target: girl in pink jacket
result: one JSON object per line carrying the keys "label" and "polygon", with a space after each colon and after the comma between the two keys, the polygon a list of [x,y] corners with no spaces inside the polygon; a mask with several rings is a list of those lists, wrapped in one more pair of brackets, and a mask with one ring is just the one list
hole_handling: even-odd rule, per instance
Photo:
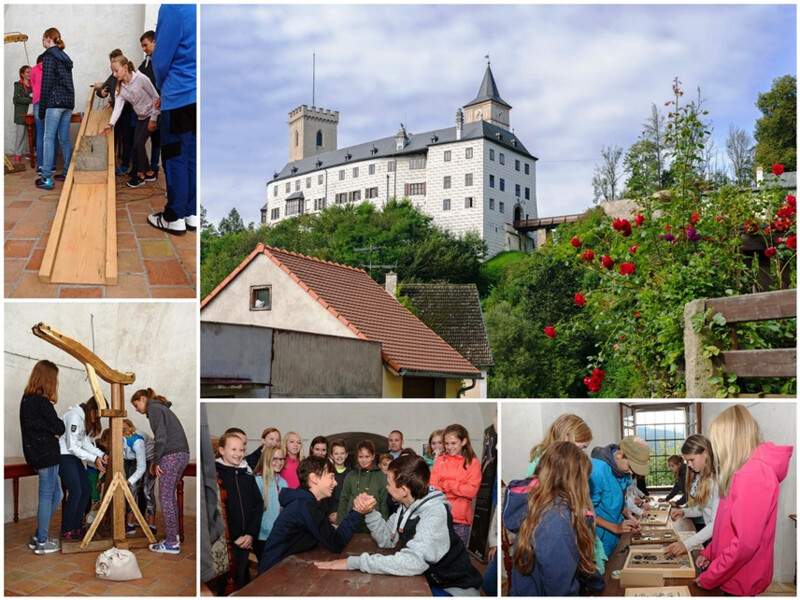
{"label": "girl in pink jacket", "polygon": [[482,477],[480,464],[472,448],[467,430],[461,424],[452,424],[444,430],[444,438],[445,454],[436,458],[431,474],[430,485],[434,488],[444,492],[452,507],[452,514],[455,533],[467,546],[470,528],[473,520],[472,501],[477,495]]}
{"label": "girl in pink jacket", "polygon": [[698,557],[697,566],[705,569],[697,579],[697,584],[706,589],[721,588],[723,592],[738,596],[752,596],[762,593],[772,582],[775,533],[780,482],[786,477],[793,446],[777,446],[770,442],[764,443],[758,424],[747,409],[741,405],[735,405],[720,413],[709,426],[709,438],[717,456],[720,493],[720,499],[714,525],[712,542]]}

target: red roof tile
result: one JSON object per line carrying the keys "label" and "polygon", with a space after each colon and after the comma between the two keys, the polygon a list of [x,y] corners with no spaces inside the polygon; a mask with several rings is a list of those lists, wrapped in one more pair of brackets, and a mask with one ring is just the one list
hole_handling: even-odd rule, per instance
{"label": "red roof tile", "polygon": [[480,376],[480,372],[463,357],[391,296],[363,270],[313,258],[259,244],[252,254],[203,300],[201,307],[206,305],[259,254],[263,254],[270,259],[360,338],[382,342],[382,358],[395,370],[419,373],[437,373],[467,377]]}

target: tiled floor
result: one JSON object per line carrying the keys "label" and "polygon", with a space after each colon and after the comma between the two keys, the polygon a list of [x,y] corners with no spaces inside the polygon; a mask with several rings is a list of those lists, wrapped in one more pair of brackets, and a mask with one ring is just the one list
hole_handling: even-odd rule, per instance
{"label": "tiled floor", "polygon": [[[143,578],[126,582],[103,581],[95,576],[95,563],[99,553],[61,554],[34,555],[27,545],[30,536],[35,527],[35,517],[5,524],[5,596],[33,595],[38,596],[194,596],[196,592],[196,548],[195,517],[186,516],[184,525],[186,538],[182,545],[182,551],[179,555],[157,554],[146,548],[134,550]],[[51,535],[56,536],[60,520],[60,510],[51,522]],[[159,515],[156,520],[159,533],[163,533],[163,523]]]}
{"label": "tiled floor", "polygon": [[47,297],[76,298],[177,298],[196,297],[197,269],[197,233],[180,236],[169,235],[150,226],[146,221],[147,214],[161,211],[166,203],[163,173],[159,173],[158,180],[135,189],[126,187],[127,177],[117,177],[117,212],[118,284],[114,286],[47,284],[39,281],[38,274],[63,184],[57,181],[54,190],[38,190],[34,183],[37,176],[27,163],[28,168],[20,173],[6,174],[4,178],[5,236],[5,297],[16,298]]}

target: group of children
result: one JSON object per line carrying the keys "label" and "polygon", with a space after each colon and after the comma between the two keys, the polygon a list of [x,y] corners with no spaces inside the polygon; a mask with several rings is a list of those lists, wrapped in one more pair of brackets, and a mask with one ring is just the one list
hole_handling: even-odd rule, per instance
{"label": "group of children", "polygon": [[[642,529],[632,509],[651,498],[637,491],[632,477],[643,479],[648,474],[650,449],[643,440],[629,435],[618,443],[592,449],[590,459],[585,453],[593,437],[589,426],[577,415],[562,415],[551,425],[544,440],[532,449],[528,478],[509,483],[503,515],[504,527],[517,534],[509,595],[557,596],[584,595],[603,590],[605,563],[623,533]],[[720,413],[710,424],[708,437],[696,434],[687,437],[680,454],[669,458],[668,463],[677,483],[667,498],[675,506],[685,500],[686,506],[671,511],[671,519],[694,518],[699,531],[685,540],[669,544],[664,550],[671,555],[685,554],[698,544],[705,545],[696,562],[700,573],[696,584],[707,589],[719,588],[728,595],[755,595],[764,591],[772,581],[776,512],[780,482],[785,478],[793,448],[764,442],[757,422],[746,408],[737,404]]]}
{"label": "group of children", "polygon": [[355,532],[370,533],[381,548],[402,547],[395,555],[361,557],[345,563],[318,563],[319,568],[348,568],[368,572],[401,575],[425,574],[433,589],[477,595],[482,578],[470,564],[466,549],[472,518],[472,500],[476,497],[481,480],[480,462],[472,449],[468,431],[458,423],[432,433],[422,456],[404,446],[403,434],[395,429],[388,436],[388,452],[379,455],[372,440],[363,440],[355,446],[353,465],[348,459],[350,454],[344,439],[327,440],[323,435],[312,438],[306,458],[300,434],[291,430],[284,436],[274,427],[263,430],[260,447],[246,455],[247,434],[239,428],[230,428],[219,438],[216,465],[218,478],[227,495],[226,508],[228,528],[236,570],[236,583],[239,588],[249,582],[248,557],[252,550],[259,560],[259,573],[263,573],[289,555],[307,550],[320,543],[332,552],[341,552]]}
{"label": "group of children", "polygon": [[[50,361],[42,360],[34,366],[23,394],[20,409],[20,417],[23,451],[26,462],[37,471],[39,482],[37,517],[37,528],[29,543],[29,548],[39,555],[60,551],[60,540],[48,535],[50,522],[62,499],[62,485],[66,493],[62,519],[60,539],[71,541],[81,541],[94,517],[110,453],[122,451],[126,479],[135,499],[142,489],[147,522],[155,535],[155,480],[159,479],[159,496],[167,535],[163,541],[150,545],[150,551],[177,554],[180,550],[178,511],[176,492],[178,483],[189,461],[188,441],[179,420],[170,409],[171,403],[150,388],[139,390],[132,395],[131,402],[136,411],[147,416],[153,435],[137,430],[130,419],[124,420],[122,449],[111,448],[109,429],[102,432],[98,404],[94,397],[76,406],[70,407],[60,419],[55,409],[58,398],[58,367]],[[136,533],[133,515],[129,508],[127,534]]]}

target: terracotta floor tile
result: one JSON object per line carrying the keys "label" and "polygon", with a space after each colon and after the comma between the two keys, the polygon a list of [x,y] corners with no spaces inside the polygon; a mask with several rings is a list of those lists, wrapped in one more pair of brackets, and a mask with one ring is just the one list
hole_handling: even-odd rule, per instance
{"label": "terracotta floor tile", "polygon": [[140,275],[119,274],[118,277],[118,282],[116,286],[106,286],[106,298],[150,298],[146,276],[144,274]]}
{"label": "terracotta floor tile", "polygon": [[167,239],[168,234],[146,223],[142,223],[134,222],[133,227],[137,238],[142,239]]}
{"label": "terracotta floor tile", "polygon": [[190,280],[179,261],[175,260],[158,261],[146,260],[145,265],[151,286],[165,286],[186,285],[190,285]]}
{"label": "terracotta floor tile", "polygon": [[11,296],[15,298],[53,298],[57,297],[58,289],[58,284],[48,284],[40,282],[38,277],[38,273],[32,272],[24,272],[15,290]]}
{"label": "terracotta floor tile", "polygon": [[189,232],[185,235],[181,236],[171,236],[174,245],[178,248],[194,249],[196,250],[198,241],[198,237],[197,233]]}
{"label": "terracotta floor tile", "polygon": [[[44,255],[44,249],[35,249],[30,259],[25,268],[28,270],[38,271],[41,267],[41,263]],[[6,268],[8,268],[8,260],[6,263]]]}
{"label": "terracotta floor tile", "polygon": [[9,239],[4,246],[4,256],[7,258],[28,258],[36,242],[29,240],[25,240]]}
{"label": "terracotta floor tile", "polygon": [[59,295],[60,298],[103,298],[103,289],[99,287],[72,287],[62,286]]}
{"label": "terracotta floor tile", "polygon": [[36,578],[29,578],[10,585],[6,584],[6,588],[24,595],[29,595],[46,586],[46,584],[37,580]]}
{"label": "terracotta floor tile", "polygon": [[4,278],[6,283],[15,283],[21,275],[25,266],[28,261],[25,259],[5,259],[5,274]]}
{"label": "terracotta floor tile", "polygon": [[152,287],[151,292],[153,298],[197,298],[197,293],[195,289],[191,287]]}
{"label": "terracotta floor tile", "polygon": [[132,232],[132,227],[130,233],[118,231],[117,236],[117,247],[119,251],[121,249],[126,250],[136,250],[138,247],[136,238]]}
{"label": "terracotta floor tile", "polygon": [[175,250],[169,239],[165,239],[163,240],[141,240],[140,244],[142,255],[145,259],[168,258],[175,258]]}
{"label": "terracotta floor tile", "polygon": [[9,206],[11,208],[25,208],[31,205],[32,201],[28,200],[29,201],[15,201],[10,203]]}
{"label": "terracotta floor tile", "polygon": [[144,272],[142,261],[137,250],[122,250],[117,252],[118,266],[118,273],[123,273],[127,274]]}
{"label": "terracotta floor tile", "polygon": [[37,238],[41,235],[43,228],[43,224],[24,224],[20,221],[11,233],[11,236],[16,239],[32,239]]}

